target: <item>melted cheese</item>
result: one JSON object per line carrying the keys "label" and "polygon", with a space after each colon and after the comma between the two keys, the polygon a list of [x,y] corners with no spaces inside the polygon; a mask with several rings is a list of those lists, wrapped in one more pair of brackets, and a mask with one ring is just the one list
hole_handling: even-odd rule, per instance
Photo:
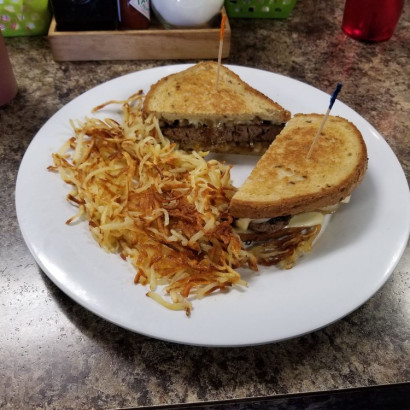
{"label": "melted cheese", "polygon": [[316,225],[322,225],[324,219],[324,215],[320,212],[308,212],[306,213],[298,214],[294,216],[291,218],[287,227],[310,227]]}
{"label": "melted cheese", "polygon": [[235,220],[235,227],[239,229],[241,231],[247,231],[248,229],[248,227],[251,221],[251,218],[239,218]]}
{"label": "melted cheese", "polygon": [[[286,227],[310,227],[316,225],[321,225],[324,219],[324,215],[320,212],[309,212],[305,213],[299,214],[293,216]],[[271,218],[256,219],[252,220],[251,218],[239,218],[235,220],[235,226],[239,231],[244,232],[248,231],[249,225],[251,221],[258,223],[268,222]]]}
{"label": "melted cheese", "polygon": [[[351,196],[347,196],[347,197],[337,204],[326,207],[324,207],[317,211],[303,213],[292,216],[286,228],[301,227],[310,227],[316,225],[322,225],[324,220],[324,214],[328,214],[333,213],[339,208],[340,203],[349,203]],[[244,232],[248,231],[249,225],[252,220],[253,219],[249,218],[239,218],[235,220],[235,226],[238,231]],[[254,219],[253,221],[257,223],[261,223],[269,221],[272,218],[262,218],[260,219]]]}

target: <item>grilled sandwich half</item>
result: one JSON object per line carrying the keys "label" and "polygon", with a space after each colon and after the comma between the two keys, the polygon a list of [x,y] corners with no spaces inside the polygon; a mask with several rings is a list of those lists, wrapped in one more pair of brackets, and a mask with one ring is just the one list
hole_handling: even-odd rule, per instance
{"label": "grilled sandwich half", "polygon": [[151,87],[145,98],[143,109],[144,116],[153,115],[158,118],[163,134],[180,145],[181,149],[250,154],[263,154],[290,118],[290,113],[281,106],[243,81],[239,76],[223,65],[220,68],[218,87],[216,86],[217,70],[217,63],[212,61],[199,63],[183,71],[164,77]]}
{"label": "grilled sandwich half", "polygon": [[235,217],[236,229],[242,239],[256,255],[260,264],[271,265],[281,265],[287,268],[292,267],[300,255],[309,251],[322,226],[325,215],[336,211],[340,203],[349,201],[351,194],[364,178],[368,162],[366,145],[360,132],[352,123],[340,117],[329,116],[322,131],[308,157],[308,153],[323,119],[323,115],[315,114],[297,114],[288,123],[266,152],[260,159],[248,178],[235,194],[230,202],[230,214]]}

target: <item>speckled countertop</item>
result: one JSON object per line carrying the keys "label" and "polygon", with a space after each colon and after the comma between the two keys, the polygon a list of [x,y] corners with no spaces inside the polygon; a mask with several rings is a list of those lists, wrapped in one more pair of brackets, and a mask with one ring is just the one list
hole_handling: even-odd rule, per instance
{"label": "speckled countertop", "polygon": [[[42,124],[69,101],[94,86],[115,77],[141,69],[182,61],[160,61],[54,62],[46,38],[8,38],[6,43],[19,85],[19,94],[10,105],[0,108],[0,175],[1,180],[0,255],[0,408],[110,408],[157,405],[312,392],[405,382],[410,380],[410,298],[409,281],[410,253],[408,248],[389,280],[369,301],[345,318],[321,330],[292,340],[259,346],[228,349],[196,347],[172,344],[135,334],[104,321],[75,303],[57,288],[38,267],[21,237],[15,214],[14,191],[16,176],[24,151]],[[231,55],[224,62],[273,71],[302,81],[330,93],[337,79],[344,82],[342,100],[371,123],[387,140],[403,167],[408,181],[410,176],[410,87],[410,8],[408,3],[393,39],[379,44],[365,44],[349,38],[340,30],[343,1],[318,1],[316,11],[309,0],[300,0],[289,19],[283,21],[267,20],[231,20],[232,32]]]}

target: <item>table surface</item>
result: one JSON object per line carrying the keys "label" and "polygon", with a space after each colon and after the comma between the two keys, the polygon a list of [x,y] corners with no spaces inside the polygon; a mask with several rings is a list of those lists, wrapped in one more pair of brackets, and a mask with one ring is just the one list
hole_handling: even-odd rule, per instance
{"label": "table surface", "polygon": [[[21,236],[15,213],[14,192],[17,171],[26,148],[44,122],[69,101],[96,85],[124,74],[152,67],[191,61],[152,61],[54,62],[46,37],[6,38],[5,40],[19,85],[19,94],[10,105],[0,108],[0,173],[1,177],[0,258],[0,407],[21,408],[39,407],[58,408],[104,408],[158,405],[314,392],[406,382],[410,380],[410,302],[409,279],[410,253],[408,247],[386,285],[361,307],[340,321],[308,335],[279,343],[240,348],[206,348],[173,344],[138,335],[109,323],[82,308],[55,287],[34,261]],[[388,42],[368,44],[348,38],[341,30],[342,2],[300,0],[288,20],[231,20],[232,42],[230,57],[223,62],[273,71],[299,80],[330,93],[336,81],[344,82],[343,101],[370,122],[384,137],[399,159],[408,180],[410,175],[410,87],[410,8],[407,3],[395,34]]]}

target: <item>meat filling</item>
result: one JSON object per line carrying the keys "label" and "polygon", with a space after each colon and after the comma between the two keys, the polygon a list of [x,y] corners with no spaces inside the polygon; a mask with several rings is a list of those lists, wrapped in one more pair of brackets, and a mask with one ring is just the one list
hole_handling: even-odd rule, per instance
{"label": "meat filling", "polygon": [[161,127],[163,134],[172,140],[179,143],[182,148],[189,149],[193,149],[212,150],[216,148],[223,151],[228,151],[231,146],[253,147],[257,143],[266,148],[270,145],[283,128],[284,125],[278,124],[272,124],[264,122],[257,124],[249,124],[223,125],[216,127],[201,126],[197,127],[193,126],[180,126],[178,122],[176,124],[168,125]]}
{"label": "meat filling", "polygon": [[247,242],[261,241],[265,241],[281,235],[281,231],[288,225],[291,218],[290,216],[281,216],[264,221],[256,220],[251,220],[246,231],[237,231],[242,241]]}
{"label": "meat filling", "polygon": [[282,216],[280,217],[272,218],[267,221],[263,222],[259,222],[256,220],[252,220],[249,224],[249,229],[255,232],[262,233],[270,233],[275,232],[287,226],[291,218],[290,216]]}

